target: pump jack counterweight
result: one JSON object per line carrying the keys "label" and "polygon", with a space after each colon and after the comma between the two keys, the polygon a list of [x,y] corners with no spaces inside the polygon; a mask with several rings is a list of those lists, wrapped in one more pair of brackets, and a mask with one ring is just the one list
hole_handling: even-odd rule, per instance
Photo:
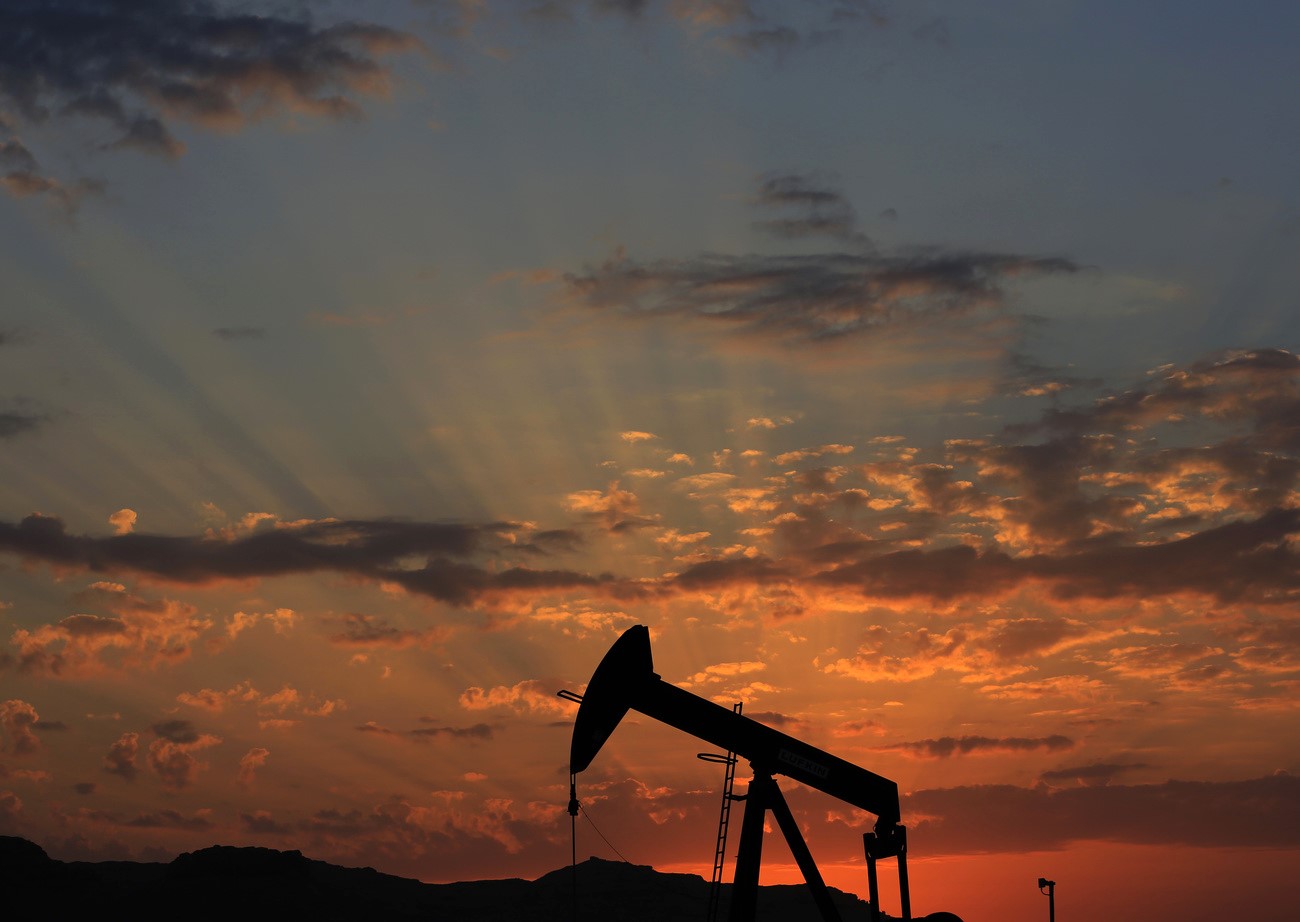
{"label": "pump jack counterweight", "polygon": [[896,783],[808,744],[666,682],[654,673],[648,627],[639,624],[621,634],[597,667],[581,699],[571,743],[570,772],[576,775],[587,768],[629,709],[634,710],[725,749],[731,758],[746,758],[753,770],[745,805],[728,922],[755,922],[764,822],[771,810],[804,876],[825,922],[840,922],[840,917],[791,812],[772,775],[783,775],[875,815],[878,819],[865,841],[873,913],[879,918],[875,865],[879,858],[897,857],[904,920],[911,919],[906,864],[906,830],[900,823],[900,801]]}

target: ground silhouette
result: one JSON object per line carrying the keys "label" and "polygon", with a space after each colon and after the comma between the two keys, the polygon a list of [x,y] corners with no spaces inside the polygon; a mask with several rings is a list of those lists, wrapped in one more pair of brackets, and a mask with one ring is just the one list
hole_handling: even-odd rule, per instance
{"label": "ground silhouette", "polygon": [[[119,861],[67,862],[51,859],[40,846],[21,838],[0,835],[0,885],[11,898],[20,894],[37,917],[68,918],[77,911],[102,915],[123,912],[138,922],[179,918],[261,920],[419,920],[443,922],[573,922],[575,869],[566,866],[534,880],[504,879],[432,885],[379,872],[371,868],[346,868],[307,858],[299,852],[256,847],[214,846],[181,855],[169,863]],[[709,884],[697,875],[660,873],[649,867],[592,858],[577,865],[577,918],[583,922],[654,922],[705,919]],[[758,922],[821,922],[806,886],[785,885],[760,887]],[[871,918],[867,902],[832,888],[831,894],[845,922],[865,922]],[[725,918],[729,886],[724,887],[721,918]]]}

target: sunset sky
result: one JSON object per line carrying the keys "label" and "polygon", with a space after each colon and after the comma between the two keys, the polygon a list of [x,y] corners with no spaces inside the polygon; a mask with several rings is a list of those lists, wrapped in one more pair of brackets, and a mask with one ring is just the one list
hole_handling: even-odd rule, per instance
{"label": "sunset sky", "polygon": [[[0,833],[29,837],[56,858],[164,860],[214,843],[268,846],[430,881],[536,876],[569,863],[567,764],[573,707],[554,692],[581,689],[622,630],[646,623],[661,677],[897,781],[911,834],[913,907],[988,922],[1046,918],[1036,878],[1056,879],[1059,918],[1292,920],[1300,882],[1300,133],[1300,6],[1275,3],[876,0],[393,0],[387,3],[1,0],[0,42]],[[638,863],[710,874],[723,770],[694,758],[709,745],[631,714],[579,782],[578,853]],[[830,883],[866,895],[860,840],[874,817],[781,780]],[[773,837],[763,879],[794,880],[788,850]]]}

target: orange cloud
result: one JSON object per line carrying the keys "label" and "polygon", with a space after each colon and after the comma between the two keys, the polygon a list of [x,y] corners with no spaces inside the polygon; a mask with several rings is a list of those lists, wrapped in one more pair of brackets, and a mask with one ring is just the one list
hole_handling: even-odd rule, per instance
{"label": "orange cloud", "polygon": [[158,738],[151,743],[147,752],[147,763],[157,776],[164,787],[173,790],[179,790],[192,784],[199,772],[207,768],[207,764],[198,760],[193,753],[221,744],[222,740],[215,735],[195,732],[187,721],[171,721],[154,725],[152,729]]}
{"label": "orange cloud", "polygon": [[109,516],[109,522],[114,526],[115,534],[121,535],[128,534],[133,531],[138,517],[136,512],[128,508],[124,508],[115,512]]}
{"label": "orange cloud", "polygon": [[460,694],[458,701],[461,707],[467,710],[483,710],[497,708],[506,708],[519,712],[527,712],[554,715],[571,713],[571,707],[556,696],[556,690],[547,687],[540,680],[526,680],[511,686],[496,686],[487,690],[473,685]]}
{"label": "orange cloud", "polygon": [[237,781],[241,786],[251,786],[255,780],[257,771],[265,764],[271,752],[263,747],[253,747],[240,760]]}
{"label": "orange cloud", "polygon": [[6,740],[5,751],[15,755],[29,755],[41,749],[41,743],[33,729],[39,722],[39,716],[33,705],[20,699],[10,699],[0,703],[0,729],[3,729]]}

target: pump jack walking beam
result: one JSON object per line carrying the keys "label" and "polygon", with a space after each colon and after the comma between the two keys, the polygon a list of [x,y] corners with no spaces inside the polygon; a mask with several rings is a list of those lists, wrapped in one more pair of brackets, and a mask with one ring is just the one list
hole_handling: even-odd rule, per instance
{"label": "pump jack walking beam", "polygon": [[905,919],[911,919],[905,861],[905,829],[900,824],[900,806],[897,783],[664,681],[653,670],[648,627],[639,624],[625,631],[606,654],[581,697],[565,693],[564,697],[582,702],[575,720],[569,766],[573,775],[586,769],[630,708],[748,759],[754,771],[744,815],[729,922],[754,922],[763,829],[767,809],[773,812],[827,922],[839,922],[838,915],[783,796],[771,776],[780,773],[876,815],[875,831],[869,835],[867,851],[874,912],[879,912],[875,882],[875,860],[898,856]]}

